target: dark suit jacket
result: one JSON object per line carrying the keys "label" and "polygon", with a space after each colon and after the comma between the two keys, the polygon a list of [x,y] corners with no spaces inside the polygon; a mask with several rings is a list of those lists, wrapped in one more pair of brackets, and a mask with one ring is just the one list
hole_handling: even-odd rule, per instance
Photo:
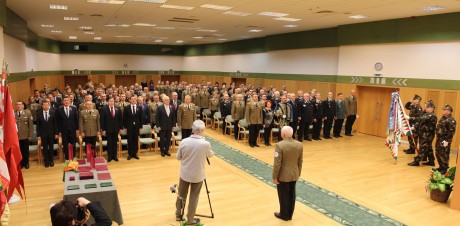
{"label": "dark suit jacket", "polygon": [[177,112],[179,107],[182,103],[181,100],[178,99],[177,101],[177,105],[178,106],[174,107],[173,100],[170,100],[170,104],[174,109],[177,116]]}
{"label": "dark suit jacket", "polygon": [[327,117],[329,119],[333,119],[336,115],[336,104],[335,100],[329,100],[327,99],[323,101],[323,109],[324,107],[323,114],[324,112],[324,117]]}
{"label": "dark suit jacket", "polygon": [[106,214],[104,210],[100,205],[99,203],[95,202],[91,202],[86,206],[95,220],[95,223],[91,225],[94,226],[108,226],[112,225],[112,222],[108,215]]}
{"label": "dark suit jacket", "polygon": [[101,120],[101,125],[102,131],[106,131],[108,133],[112,133],[119,132],[123,125],[122,111],[117,107],[115,105],[114,108],[115,116],[113,117],[109,107],[108,105],[101,109],[100,115],[101,117],[100,122]]}
{"label": "dark suit jacket", "polygon": [[303,100],[305,101],[299,102],[298,108],[299,112],[299,116],[300,116],[302,121],[307,122],[311,122],[313,117],[313,107],[311,103],[312,102],[307,101]]}
{"label": "dark suit jacket", "polygon": [[69,111],[69,116],[68,118],[65,112],[64,107],[65,106],[60,106],[56,113],[57,117],[56,116],[59,134],[60,133],[68,135],[75,135],[75,131],[79,129],[79,120],[77,108],[73,106],[69,106],[70,110]]}
{"label": "dark suit jacket", "polygon": [[172,130],[173,127],[175,127],[176,121],[176,114],[174,114],[174,109],[173,105],[170,104],[169,106],[170,108],[170,112],[169,117],[166,112],[165,105],[162,105],[157,108],[156,115],[156,126],[161,128],[163,130]]}
{"label": "dark suit jacket", "polygon": [[149,106],[145,103],[143,103],[142,107],[141,105],[142,111],[142,122],[141,120],[142,125],[150,123],[150,110]]}
{"label": "dark suit jacket", "polygon": [[141,125],[142,119],[142,108],[136,105],[136,112],[133,116],[132,110],[132,106],[130,105],[129,105],[124,108],[123,119],[123,125],[125,129],[132,128],[133,124],[134,126],[134,127],[138,129],[142,127],[142,123]]}
{"label": "dark suit jacket", "polygon": [[290,104],[291,109],[291,113],[292,117],[291,118],[292,122],[298,122],[299,112],[298,107],[295,101],[293,102],[292,100],[288,100],[287,102],[289,106]]}
{"label": "dark suit jacket", "polygon": [[56,112],[52,109],[50,107],[48,117],[48,121],[45,121],[44,112],[42,109],[37,112],[37,137],[40,137],[53,136],[58,134],[57,122],[56,121]]}

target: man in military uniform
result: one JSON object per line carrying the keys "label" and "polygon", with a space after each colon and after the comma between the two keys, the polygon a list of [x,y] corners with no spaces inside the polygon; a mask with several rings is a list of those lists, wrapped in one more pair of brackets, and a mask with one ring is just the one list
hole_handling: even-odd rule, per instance
{"label": "man in military uniform", "polygon": [[419,166],[421,160],[428,158],[429,161],[422,164],[434,166],[434,158],[432,149],[432,145],[435,134],[436,127],[437,117],[434,112],[435,106],[433,102],[430,99],[426,104],[425,113],[421,117],[417,117],[415,120],[414,128],[418,128],[415,131],[420,139],[420,142],[418,154],[414,159],[415,160],[407,165],[412,166]]}
{"label": "man in military uniform", "polygon": [[192,125],[193,123],[196,119],[196,112],[195,105],[191,102],[191,98],[189,95],[185,95],[184,103],[179,106],[177,114],[177,124],[178,126],[181,130],[182,135],[182,139],[184,139],[190,137],[192,133]]}
{"label": "man in military uniform", "polygon": [[22,158],[21,163],[21,167],[28,169],[29,167],[29,142],[32,138],[33,134],[33,124],[32,115],[30,111],[24,109],[25,103],[19,100],[16,104],[16,110],[15,114],[18,131],[18,135],[20,147]]}
{"label": "man in military uniform", "polygon": [[87,94],[84,99],[85,99],[85,101],[81,103],[78,107],[78,108],[80,112],[87,109],[86,106],[86,102],[89,101],[92,103],[93,107],[93,109],[97,107],[96,106],[93,102],[93,98],[92,95],[88,94]]}
{"label": "man in military uniform", "polygon": [[449,160],[450,150],[452,142],[456,129],[456,122],[452,115],[453,109],[450,105],[446,104],[443,108],[442,114],[443,116],[439,119],[436,130],[436,135],[437,137],[435,145],[436,149],[436,158],[440,167],[433,169],[445,174],[449,167]]}
{"label": "man in military uniform", "polygon": [[346,115],[346,110],[345,103],[343,99],[343,95],[344,94],[340,93],[337,95],[336,108],[336,112],[335,116],[336,116],[334,123],[334,125],[333,134],[335,138],[339,138],[343,136],[340,135],[342,129],[344,120]]}
{"label": "man in military uniform", "polygon": [[[275,108],[274,112],[278,122],[280,130],[283,126],[289,126],[289,122],[291,121],[291,109],[288,105],[287,101],[287,97],[284,95],[280,97],[280,101]],[[281,133],[278,133],[278,141],[282,140]],[[276,100],[276,95],[275,97],[275,102]]]}
{"label": "man in military uniform", "polygon": [[232,103],[228,94],[224,94],[223,96],[223,100],[220,103],[220,109],[222,120],[222,133],[225,134],[226,125],[225,120],[226,117],[232,113]]}
{"label": "man in military uniform", "polygon": [[313,134],[312,136],[313,140],[321,140],[320,135],[324,115],[323,110],[323,102],[322,104],[320,93],[316,93],[313,107],[314,112],[313,125]]}
{"label": "man in military uniform", "polygon": [[238,140],[238,126],[239,120],[243,119],[245,115],[245,105],[243,100],[243,96],[242,94],[238,94],[237,96],[236,94],[236,100],[234,101],[233,102],[231,109],[231,113],[234,125],[233,131],[235,140]]}
{"label": "man in military uniform", "polygon": [[353,124],[357,118],[357,98],[355,94],[355,90],[351,90],[350,92],[350,96],[346,97],[345,99],[346,117],[347,115],[345,126],[345,135],[348,136],[353,136],[352,133]]}
{"label": "man in military uniform", "polygon": [[246,105],[245,116],[247,123],[249,127],[249,143],[250,147],[260,147],[257,143],[257,139],[259,135],[259,132],[262,126],[262,117],[263,119],[262,112],[263,106],[260,106],[260,104],[258,100],[258,96],[257,94],[253,94],[252,99],[253,100]]}
{"label": "man in military uniform", "polygon": [[290,116],[291,114],[289,125],[292,129],[293,127],[293,138],[295,138],[295,135],[297,131],[298,123],[299,111],[297,103],[295,94],[293,93],[289,93],[291,94],[288,94],[289,97],[288,104],[289,105],[291,112]]}
{"label": "man in military uniform", "polygon": [[[419,103],[420,102],[422,98],[420,96],[416,95],[415,94],[414,98],[405,104],[405,109],[410,110],[409,117],[409,122],[411,126],[413,126],[416,131],[418,130],[417,126],[414,126],[416,123],[417,118],[421,117],[423,113],[422,109]],[[410,148],[403,151],[407,154],[414,154],[416,149],[416,146],[419,141],[418,132],[414,132],[413,135],[413,139],[409,138],[408,141],[409,139]]]}
{"label": "man in military uniform", "polygon": [[336,103],[334,99],[333,98],[333,94],[332,92],[328,92],[328,96],[326,100],[323,103],[324,124],[323,129],[323,135],[325,139],[333,139],[331,138],[330,134],[334,120],[336,117]]}
{"label": "man in military uniform", "polygon": [[99,111],[101,111],[102,108],[108,105],[107,100],[107,95],[103,93],[100,96],[100,100],[99,98],[96,102],[96,109]]}
{"label": "man in military uniform", "polygon": [[[86,110],[81,111],[80,115],[79,116],[79,127],[81,131],[81,135],[86,145],[91,144],[91,148],[95,150],[97,137],[100,136],[100,115],[98,110],[93,108],[93,103],[90,101],[86,101],[85,105],[86,109]],[[86,146],[85,146],[84,150],[86,150]]]}
{"label": "man in military uniform", "polygon": [[303,101],[299,102],[299,107],[298,105],[299,111],[299,121],[300,119],[298,134],[298,139],[301,143],[304,139],[311,141],[309,137],[310,130],[310,126],[312,122],[313,114],[313,107],[311,102],[310,101],[310,94],[308,93],[304,93],[304,96]]}
{"label": "man in military uniform", "polygon": [[36,124],[37,122],[37,113],[40,108],[40,105],[37,103],[36,102],[34,97],[32,96],[30,96],[29,99],[29,105],[28,103],[27,108],[31,113],[33,121],[33,124]]}
{"label": "man in military uniform", "polygon": [[156,124],[156,111],[159,106],[163,104],[160,100],[158,95],[155,95],[153,98],[153,102],[149,104],[150,114],[150,122],[151,128],[155,128],[154,127]]}

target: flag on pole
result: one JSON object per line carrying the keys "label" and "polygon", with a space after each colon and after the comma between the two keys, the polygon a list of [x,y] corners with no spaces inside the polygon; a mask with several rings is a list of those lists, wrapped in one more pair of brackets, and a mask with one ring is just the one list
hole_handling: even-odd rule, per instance
{"label": "flag on pole", "polygon": [[390,149],[392,153],[392,156],[396,161],[398,157],[398,149],[401,142],[401,136],[404,135],[411,137],[412,133],[410,124],[407,118],[408,118],[405,112],[398,92],[392,92],[392,102],[389,115],[388,124],[388,130],[389,134],[386,140],[386,144]]}
{"label": "flag on pole", "polygon": [[[4,110],[3,99],[2,84],[0,84],[0,139],[0,183],[1,188],[0,191],[0,217],[3,213],[7,202],[5,191],[8,187],[10,182],[10,177],[6,160],[3,147],[3,112]],[[3,61],[2,72],[2,79],[7,76],[6,75],[6,63],[7,62]]]}
{"label": "flag on pole", "polygon": [[[20,164],[22,157],[19,146],[19,138],[18,138],[16,121],[14,115],[13,107],[8,87],[5,84],[7,70],[7,66],[4,60],[3,64],[2,75],[0,86],[0,96],[1,100],[0,105],[0,140],[3,144],[3,152],[5,157],[5,161],[7,165],[9,176],[9,183],[7,197],[8,201],[12,195],[16,189],[23,199],[22,191],[24,190],[24,182],[21,169]],[[0,169],[1,171],[2,163],[0,159]],[[4,176],[2,175],[2,181]]]}

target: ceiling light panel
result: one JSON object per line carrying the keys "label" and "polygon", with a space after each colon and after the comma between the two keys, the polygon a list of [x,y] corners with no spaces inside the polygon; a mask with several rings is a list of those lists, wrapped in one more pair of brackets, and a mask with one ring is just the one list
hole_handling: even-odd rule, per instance
{"label": "ceiling light panel", "polygon": [[164,8],[173,9],[184,10],[190,10],[194,9],[194,7],[188,6],[171,5],[170,5],[164,4],[159,7]]}
{"label": "ceiling light panel", "polygon": [[261,32],[264,30],[256,29],[252,29],[247,32],[251,32],[258,33],[256,32]]}
{"label": "ceiling light panel", "polygon": [[90,3],[95,3],[108,4],[112,4],[121,5],[125,3],[125,1],[123,0],[88,0],[85,2]]}
{"label": "ceiling light panel", "polygon": [[109,27],[130,27],[130,25],[128,24],[107,24],[104,26]]}
{"label": "ceiling light panel", "polygon": [[282,27],[291,28],[298,27],[298,25],[288,24],[289,25],[285,25]]}
{"label": "ceiling light panel", "polygon": [[158,39],[153,42],[159,43],[164,41],[160,39],[159,39]]}
{"label": "ceiling light panel", "polygon": [[82,33],[89,35],[93,35],[96,33],[91,31],[90,31],[86,31]]}
{"label": "ceiling light panel", "polygon": [[60,30],[51,30],[52,33],[62,33],[62,31]]}
{"label": "ceiling light panel", "polygon": [[441,6],[430,6],[428,7],[422,8],[423,11],[436,11],[445,9],[447,7]]}
{"label": "ceiling light panel", "polygon": [[77,39],[77,36],[69,36],[69,39],[73,40]]}
{"label": "ceiling light panel", "polygon": [[130,38],[133,36],[129,35],[117,35],[113,37],[120,38]]}
{"label": "ceiling light panel", "polygon": [[155,27],[156,25],[156,24],[142,23],[136,23],[132,25],[135,26],[140,26],[151,27]]}
{"label": "ceiling light panel", "polygon": [[80,19],[77,17],[64,17],[64,20],[69,21],[77,21]]}
{"label": "ceiling light panel", "polygon": [[165,26],[165,27],[158,26],[154,28],[157,28],[155,29],[168,30],[173,30],[176,28],[174,27],[169,27]]}
{"label": "ceiling light panel", "polygon": [[54,25],[50,24],[42,24],[41,27],[48,28],[54,28]]}
{"label": "ceiling light panel", "polygon": [[205,8],[219,10],[226,11],[231,9],[234,7],[225,6],[217,5],[209,4],[205,4],[200,6],[201,8]]}
{"label": "ceiling light panel", "polygon": [[183,43],[185,42],[182,40],[178,40],[174,43],[180,43],[178,44]]}
{"label": "ceiling light panel", "polygon": [[162,4],[167,2],[167,0],[130,0],[128,1],[135,2],[140,2],[149,3],[153,3]]}
{"label": "ceiling light panel", "polygon": [[265,16],[280,17],[284,17],[289,15],[289,14],[274,12],[260,12],[262,13],[258,13],[258,15]]}
{"label": "ceiling light panel", "polygon": [[49,7],[50,9],[63,10],[67,10],[68,8],[68,6],[64,5],[58,5],[50,4]]}
{"label": "ceiling light panel", "polygon": [[82,30],[90,30],[93,28],[90,26],[80,26],[79,28]]}
{"label": "ceiling light panel", "polygon": [[349,16],[350,19],[355,19],[356,20],[368,18],[368,16],[362,15],[352,15],[354,16]]}
{"label": "ceiling light panel", "polygon": [[192,38],[196,39],[202,39],[204,37],[198,36],[196,36]]}
{"label": "ceiling light panel", "polygon": [[94,40],[102,40],[102,37],[94,37]]}
{"label": "ceiling light panel", "polygon": [[200,29],[196,31],[203,32],[217,32],[218,30],[204,29]]}
{"label": "ceiling light panel", "polygon": [[248,16],[252,14],[250,13],[242,12],[232,11],[227,11],[222,14],[237,16]]}
{"label": "ceiling light panel", "polygon": [[288,21],[293,22],[300,21],[301,19],[294,18],[280,17],[276,17],[278,18],[274,18],[274,20],[284,21]]}

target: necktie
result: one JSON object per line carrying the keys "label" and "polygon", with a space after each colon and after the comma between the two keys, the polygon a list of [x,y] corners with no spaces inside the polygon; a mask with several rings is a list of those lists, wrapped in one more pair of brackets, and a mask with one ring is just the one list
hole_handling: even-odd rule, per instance
{"label": "necktie", "polygon": [[45,111],[45,120],[47,123],[48,119],[48,113],[49,112]]}
{"label": "necktie", "polygon": [[135,107],[133,104],[132,109],[133,115],[135,115],[136,114]]}
{"label": "necktie", "polygon": [[116,116],[114,114],[114,112],[113,107],[110,108],[111,110],[112,117]]}
{"label": "necktie", "polygon": [[21,116],[21,112],[19,110],[18,115],[19,118]]}
{"label": "necktie", "polygon": [[90,115],[92,115],[92,111],[89,111]]}
{"label": "necktie", "polygon": [[69,117],[69,114],[68,107],[65,108],[66,114],[66,116]]}

